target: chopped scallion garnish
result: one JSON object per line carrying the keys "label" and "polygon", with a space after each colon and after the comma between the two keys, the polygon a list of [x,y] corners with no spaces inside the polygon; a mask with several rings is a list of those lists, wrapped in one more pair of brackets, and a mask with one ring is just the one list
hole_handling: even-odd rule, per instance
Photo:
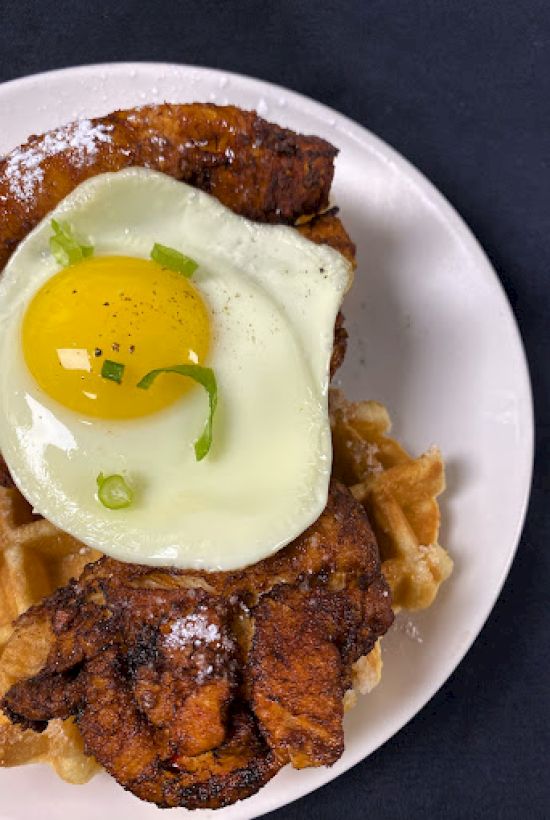
{"label": "chopped scallion garnish", "polygon": [[101,376],[106,379],[113,381],[119,384],[122,382],[125,366],[123,363],[113,361],[106,359],[103,363],[101,371]]}
{"label": "chopped scallion garnish", "polygon": [[90,257],[93,253],[93,247],[79,243],[73,235],[70,226],[66,223],[52,219],[51,224],[54,234],[50,239],[50,249],[57,262],[64,267],[78,262],[85,258]]}
{"label": "chopped scallion garnish", "polygon": [[207,455],[211,447],[213,420],[217,404],[217,383],[213,370],[199,365],[176,365],[152,370],[141,379],[137,386],[142,389],[148,389],[159,374],[170,373],[175,373],[192,379],[203,386],[208,393],[209,401],[209,415],[201,435],[194,443],[196,460],[200,461]]}
{"label": "chopped scallion garnish", "polygon": [[98,498],[102,505],[109,509],[114,510],[126,508],[130,506],[133,502],[134,494],[132,490],[121,475],[117,474],[106,476],[102,473],[97,476]]}
{"label": "chopped scallion garnish", "polygon": [[179,273],[188,278],[194,273],[199,264],[191,258],[172,248],[156,243],[154,244],[150,257],[162,267],[173,271]]}

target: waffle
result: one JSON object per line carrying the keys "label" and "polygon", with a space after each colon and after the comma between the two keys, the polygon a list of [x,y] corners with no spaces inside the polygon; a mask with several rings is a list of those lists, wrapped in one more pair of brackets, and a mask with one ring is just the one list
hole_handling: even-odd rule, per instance
{"label": "waffle", "polygon": [[[419,609],[429,606],[435,597],[441,583],[451,572],[453,562],[438,544],[439,512],[436,497],[444,488],[443,462],[436,448],[417,459],[412,459],[398,443],[387,435],[391,426],[386,408],[377,402],[348,403],[339,391],[331,391],[331,419],[334,443],[334,472],[366,507],[380,545],[383,571],[392,589],[395,608]],[[100,556],[42,518],[33,515],[29,506],[15,488],[0,487],[0,696],[15,681],[34,674],[42,667],[50,645],[49,626],[35,623],[14,628],[13,621],[31,606],[81,572],[85,564]],[[19,729],[0,712],[0,766],[13,766],[29,762],[48,761],[62,778],[72,783],[85,783],[100,768],[93,759],[85,755],[78,729],[72,721],[52,720],[42,734]],[[354,706],[358,693],[365,694],[373,689],[380,680],[382,669],[381,645],[379,640],[371,653],[357,661],[353,668],[353,689],[346,693],[344,704],[346,711]]]}
{"label": "waffle", "polygon": [[445,488],[444,467],[440,450],[434,446],[418,458],[413,458],[390,436],[391,422],[386,408],[376,401],[348,402],[340,391],[331,390],[330,407],[334,446],[334,474],[351,489],[354,495],[365,507],[378,541],[384,574],[392,591],[394,610],[404,609],[415,610],[424,609],[432,604],[443,581],[450,576],[453,566],[452,559],[438,543],[440,514],[437,497]]}
{"label": "waffle", "polygon": [[[16,489],[0,486],[0,694],[4,693],[15,681],[36,673],[41,668],[49,649],[49,633],[45,625],[37,624],[28,628],[14,629],[13,622],[18,616],[71,578],[79,575],[85,564],[97,558],[99,554],[85,547],[75,539],[57,529],[53,524],[33,514],[29,506]],[[4,714],[0,712],[0,766],[12,766],[31,762],[48,761],[62,778],[73,783],[85,783],[99,768],[93,759],[84,755],[81,737],[72,720],[53,720],[42,734],[23,730],[12,724]]]}

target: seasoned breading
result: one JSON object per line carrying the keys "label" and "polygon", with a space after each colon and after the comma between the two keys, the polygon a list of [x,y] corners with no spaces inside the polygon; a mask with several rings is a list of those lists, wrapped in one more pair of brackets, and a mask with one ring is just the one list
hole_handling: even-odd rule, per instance
{"label": "seasoned breading", "polygon": [[316,215],[310,220],[297,226],[297,228],[304,237],[318,244],[326,244],[338,251],[352,264],[355,270],[356,264],[356,247],[349,236],[338,216],[338,208],[334,207],[324,213]]}
{"label": "seasoned breading", "polygon": [[141,799],[156,803],[160,807],[219,808],[229,805],[254,794],[279,771],[280,765],[262,738],[253,716],[244,709],[229,716],[226,742],[216,749],[194,757],[179,757],[169,766],[160,766],[147,777],[139,778],[132,787],[133,793]]}
{"label": "seasoned breading", "polygon": [[98,174],[134,166],[152,168],[195,186],[213,195],[236,213],[258,221],[292,223],[303,215],[316,214],[327,207],[334,169],[335,148],[319,137],[300,135],[264,120],[254,112],[243,111],[233,106],[194,103],[186,105],[151,105],[113,113],[105,117],[73,123],[40,136],[31,136],[27,143],[0,160],[0,271],[17,245],[35,225],[81,182]]}
{"label": "seasoned breading", "polygon": [[341,643],[346,613],[354,623],[358,613],[347,611],[353,607],[351,591],[336,593],[319,588],[305,597],[299,588],[280,585],[263,598],[254,613],[254,635],[248,661],[248,669],[253,707],[271,747],[282,764],[290,762],[296,768],[334,763],[343,754],[344,742],[342,722],[344,693],[341,654],[338,647]]}
{"label": "seasoned breading", "polygon": [[159,569],[102,559],[88,566],[81,577],[20,617],[17,629],[47,617],[52,631],[52,648],[42,669],[34,677],[14,683],[3,699],[2,707],[11,720],[40,732],[50,718],[75,716],[88,750],[125,788],[161,806],[221,806],[252,794],[290,760],[296,767],[332,764],[343,752],[343,693],[351,685],[352,665],[369,651],[393,621],[389,591],[381,575],[377,546],[363,508],[342,485],[333,484],[325,511],[314,525],[291,544],[268,559],[241,570],[214,573]]}

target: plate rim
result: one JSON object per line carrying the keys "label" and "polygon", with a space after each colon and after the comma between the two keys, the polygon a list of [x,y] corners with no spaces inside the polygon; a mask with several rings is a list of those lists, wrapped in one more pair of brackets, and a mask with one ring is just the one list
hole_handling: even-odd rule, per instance
{"label": "plate rim", "polygon": [[[274,93],[285,96],[288,101],[316,110],[328,123],[336,117],[338,129],[361,146],[368,144],[370,150],[374,149],[384,163],[396,165],[400,176],[406,176],[413,184],[419,195],[437,205],[446,225],[453,225],[454,231],[483,268],[504,308],[520,363],[526,413],[526,445],[524,455],[525,476],[521,490],[520,512],[507,556],[500,575],[471,635],[430,684],[426,686],[421,705],[369,752],[350,754],[351,759],[339,760],[338,771],[326,767],[323,771],[323,782],[316,785],[295,786],[292,797],[283,796],[283,802],[264,810],[271,811],[282,808],[324,786],[377,751],[420,713],[455,671],[481,633],[501,593],[520,543],[529,507],[533,478],[535,447],[535,417],[533,391],[528,359],[518,323],[502,283],[482,245],[460,214],[442,192],[410,161],[395,148],[363,125],[340,111],[305,94],[272,82],[234,71],[194,64],[157,61],[122,61],[94,62],[58,68],[13,78],[0,84],[0,99],[4,91],[59,77],[80,75],[90,71],[107,73],[118,70],[173,70],[193,72],[198,75],[223,77],[254,86],[268,89]],[[249,818],[263,816],[264,811],[259,814],[246,814]],[[239,804],[245,808],[248,801]]]}

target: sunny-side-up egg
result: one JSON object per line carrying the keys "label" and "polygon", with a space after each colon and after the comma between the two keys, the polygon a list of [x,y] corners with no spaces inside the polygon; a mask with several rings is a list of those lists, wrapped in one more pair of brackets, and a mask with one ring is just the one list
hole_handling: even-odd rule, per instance
{"label": "sunny-side-up egg", "polygon": [[[329,370],[335,318],[350,279],[350,265],[336,250],[306,241],[293,228],[257,224],[236,215],[208,195],[156,172],[135,168],[93,178],[79,186],[19,245],[0,278],[0,449],[19,488],[35,510],[83,542],[118,559],[154,565],[229,570],[258,561],[290,542],[318,517],[326,502],[331,464],[331,443],[327,409]],[[177,372],[159,373],[145,388],[137,385],[150,371],[179,365],[214,376],[217,400],[208,450],[209,397],[213,387]],[[88,248],[81,259],[63,267],[50,241],[58,230]],[[166,254],[184,254],[199,265],[189,277],[165,260]],[[164,256],[150,257],[155,244],[164,246]]]}

